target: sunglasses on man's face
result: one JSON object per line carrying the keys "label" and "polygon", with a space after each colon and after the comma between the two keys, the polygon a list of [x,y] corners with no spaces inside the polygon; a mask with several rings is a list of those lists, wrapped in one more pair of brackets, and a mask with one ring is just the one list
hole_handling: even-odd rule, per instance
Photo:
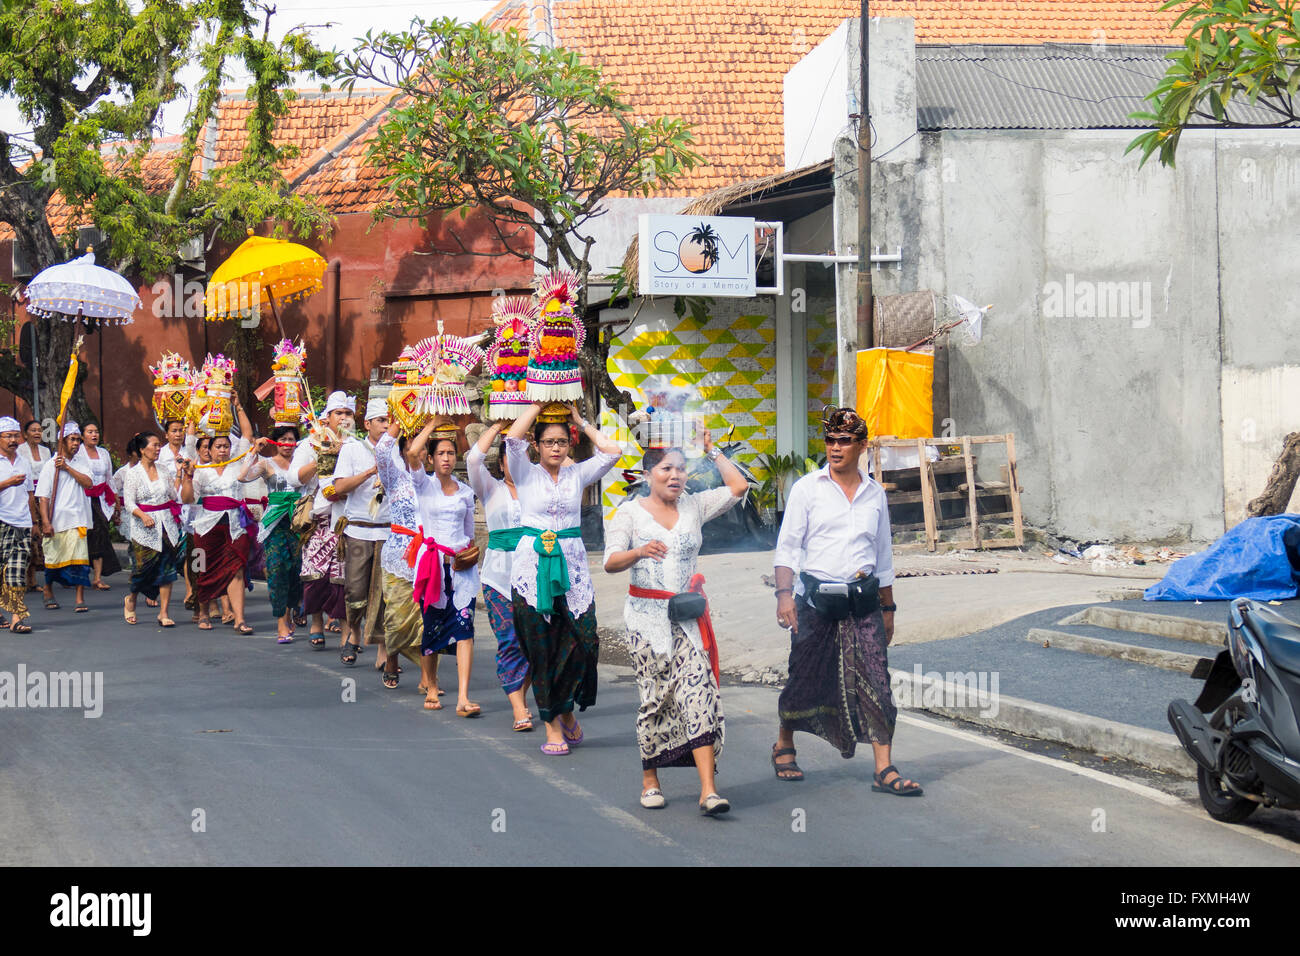
{"label": "sunglasses on man's face", "polygon": [[827,446],[850,446],[856,443],[858,439],[852,436],[826,436],[824,440]]}

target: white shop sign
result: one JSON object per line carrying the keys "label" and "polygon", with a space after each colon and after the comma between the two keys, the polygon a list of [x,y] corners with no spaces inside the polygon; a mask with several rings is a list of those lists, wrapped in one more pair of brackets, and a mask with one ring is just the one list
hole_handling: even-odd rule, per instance
{"label": "white shop sign", "polygon": [[[639,218],[639,258],[638,291],[646,295],[678,295],[751,297],[756,294],[756,222],[752,217],[713,217],[643,214]],[[764,233],[770,240],[773,230],[767,229]]]}

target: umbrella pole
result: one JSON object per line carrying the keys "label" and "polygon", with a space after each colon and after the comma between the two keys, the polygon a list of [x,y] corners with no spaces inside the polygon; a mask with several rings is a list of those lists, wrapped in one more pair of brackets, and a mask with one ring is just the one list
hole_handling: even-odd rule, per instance
{"label": "umbrella pole", "polygon": [[286,337],[284,333],[283,327],[276,308],[273,296],[268,287],[267,294],[267,298],[281,339]]}

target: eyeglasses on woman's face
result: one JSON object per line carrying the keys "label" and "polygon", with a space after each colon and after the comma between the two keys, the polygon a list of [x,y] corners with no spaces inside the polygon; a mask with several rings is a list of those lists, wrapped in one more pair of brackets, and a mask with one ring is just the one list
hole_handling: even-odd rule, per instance
{"label": "eyeglasses on woman's face", "polygon": [[539,445],[544,448],[561,448],[568,447],[570,443],[568,439],[560,438],[544,439],[539,442]]}

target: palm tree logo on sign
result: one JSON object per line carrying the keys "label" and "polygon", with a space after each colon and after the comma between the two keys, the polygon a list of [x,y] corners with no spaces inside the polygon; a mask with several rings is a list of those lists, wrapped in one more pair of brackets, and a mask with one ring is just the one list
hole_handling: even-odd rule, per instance
{"label": "palm tree logo on sign", "polygon": [[682,241],[678,250],[678,255],[683,267],[693,274],[708,272],[719,260],[718,235],[710,225],[702,223],[692,230]]}

